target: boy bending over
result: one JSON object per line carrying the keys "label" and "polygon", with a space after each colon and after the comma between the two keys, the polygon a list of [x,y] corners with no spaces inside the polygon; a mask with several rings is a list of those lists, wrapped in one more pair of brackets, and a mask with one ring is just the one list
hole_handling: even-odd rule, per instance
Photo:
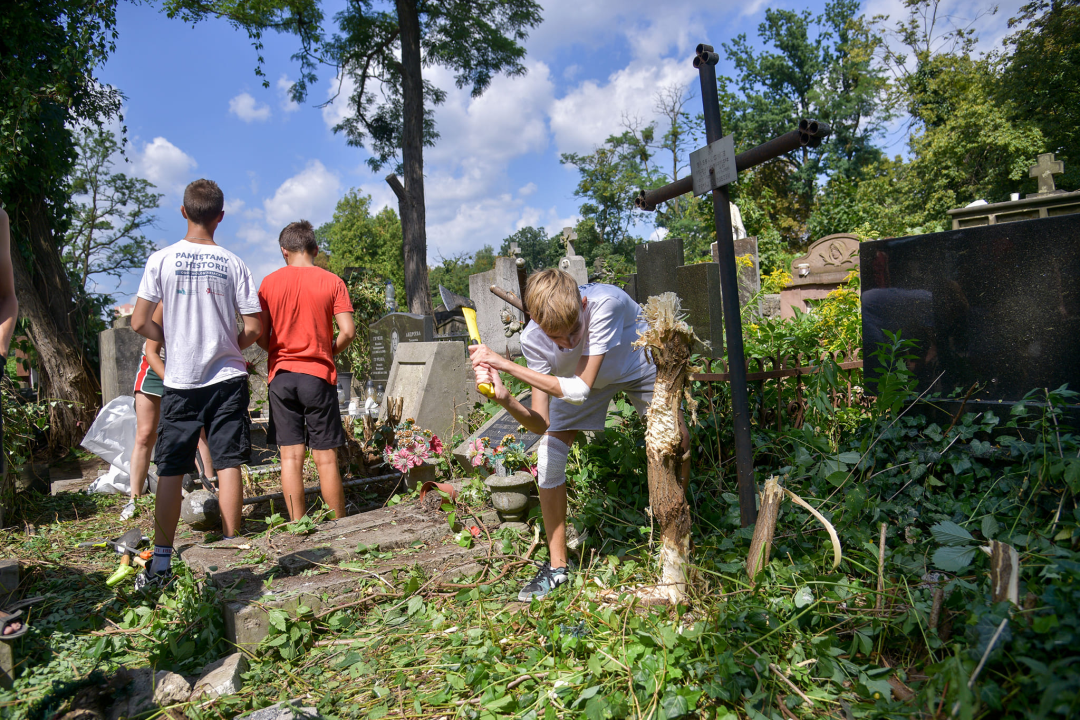
{"label": "boy bending over", "polygon": [[[268,352],[270,414],[267,438],[269,444],[279,445],[282,462],[282,486],[291,520],[297,520],[306,513],[303,479],[303,466],[307,447],[311,448],[319,475],[322,498],[338,519],[345,517],[344,495],[335,450],[346,443],[337,397],[337,374],[333,356],[346,349],[355,335],[352,305],[344,282],[337,276],[313,265],[318,248],[312,224],[303,219],[285,227],[278,238],[285,266],[264,278],[258,293],[262,309],[262,334],[257,343]],[[340,329],[335,339],[333,328],[334,320]]]}
{"label": "boy bending over", "polygon": [[[530,432],[544,435],[537,447],[539,494],[550,559],[541,566],[535,578],[520,591],[518,599],[523,602],[544,597],[555,587],[568,581],[565,523],[567,503],[565,470],[568,452],[579,431],[603,431],[610,401],[620,390],[626,393],[638,414],[643,414],[651,401],[656,372],[643,349],[633,349],[632,344],[646,327],[640,308],[622,289],[608,284],[593,283],[579,287],[568,273],[552,268],[529,276],[524,297],[532,319],[521,333],[521,348],[529,366],[522,367],[482,345],[469,348],[478,382],[491,382],[497,402]],[[528,409],[512,396],[499,379],[499,370],[533,386],[531,405]],[[688,459],[679,467],[684,487],[688,476]],[[687,430],[681,426],[684,453],[689,446]]]}
{"label": "boy bending over", "polygon": [[[250,272],[241,259],[213,242],[216,229],[223,217],[223,194],[215,182],[199,179],[186,186],[181,214],[187,221],[187,234],[178,242],[154,253],[148,260],[140,286],[131,324],[134,331],[168,347],[161,407],[161,421],[154,453],[159,475],[155,509],[155,547],[152,561],[136,579],[136,589],[162,589],[172,580],[171,561],[175,533],[180,514],[182,475],[195,472],[194,456],[201,432],[205,429],[212,462],[217,471],[224,537],[230,538],[239,534],[243,496],[240,466],[250,458],[250,425],[246,362],[241,352],[260,336],[260,305]],[[162,304],[162,324],[152,319],[156,303]],[[244,330],[237,335],[235,316],[239,312],[243,317]]]}

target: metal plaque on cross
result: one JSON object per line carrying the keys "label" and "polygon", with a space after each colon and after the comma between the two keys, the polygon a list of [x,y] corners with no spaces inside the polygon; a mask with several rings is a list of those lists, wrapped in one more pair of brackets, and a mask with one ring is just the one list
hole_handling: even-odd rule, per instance
{"label": "metal plaque on cross", "polygon": [[737,178],[733,135],[727,135],[690,154],[691,170],[694,196],[700,196],[726,185],[733,183]]}

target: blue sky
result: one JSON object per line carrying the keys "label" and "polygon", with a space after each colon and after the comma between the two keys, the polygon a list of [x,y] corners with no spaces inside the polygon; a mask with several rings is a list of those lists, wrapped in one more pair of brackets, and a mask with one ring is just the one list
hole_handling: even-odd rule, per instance
{"label": "blue sky", "polygon": [[[676,0],[542,0],[545,21],[526,42],[528,74],[517,78],[498,77],[480,99],[454,87],[451,74],[440,68],[425,69],[426,77],[449,93],[447,102],[435,110],[441,140],[425,152],[429,265],[442,258],[494,245],[523,225],[544,226],[552,233],[577,221],[576,170],[559,164],[560,152],[588,152],[622,127],[624,117],[653,121],[656,91],[677,82],[695,89],[687,109],[698,112],[697,73],[689,62],[697,42],[719,43],[745,32],[753,42],[766,7],[823,9],[824,1],[705,3]],[[304,217],[317,225],[330,219],[338,199],[352,187],[372,196],[375,208],[397,204],[383,177],[368,170],[365,150],[350,147],[330,129],[348,110],[343,99],[321,108],[338,84],[329,70],[323,73],[305,105],[290,103],[286,90],[297,72],[294,37],[267,35],[263,52],[268,89],[254,73],[256,54],[245,34],[218,20],[191,26],[167,18],[149,5],[119,4],[117,49],[98,77],[126,94],[125,117],[129,142],[127,171],[154,182],[165,196],[150,236],[162,247],[182,237],[186,226],[178,212],[184,185],[199,176],[217,180],[226,196],[226,217],[218,232],[218,242],[244,258],[258,280],[281,265],[276,239],[281,226]],[[984,16],[977,22],[983,48],[998,46],[1019,1],[1009,0],[995,16]],[[984,1],[947,0],[944,13],[964,25],[989,6]],[[868,15],[904,16],[901,0],[870,0],[864,7]],[[133,294],[139,281],[137,272],[123,282],[115,295],[121,303]],[[720,74],[731,74],[731,65],[721,50]],[[890,140],[902,151],[902,133]],[[326,4],[329,17],[342,4]],[[648,238],[652,228],[642,227],[637,232]]]}

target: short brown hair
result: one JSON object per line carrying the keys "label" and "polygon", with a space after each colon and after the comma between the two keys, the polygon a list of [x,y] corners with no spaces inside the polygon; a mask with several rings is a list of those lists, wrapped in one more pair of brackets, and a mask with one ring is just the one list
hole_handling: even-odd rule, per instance
{"label": "short brown hair", "polygon": [[207,179],[199,179],[190,183],[185,189],[183,203],[188,219],[199,225],[205,225],[217,219],[223,210],[224,200],[223,192],[215,182]]}
{"label": "short brown hair", "polygon": [[572,276],[564,271],[554,268],[549,268],[530,275],[526,284],[525,297],[525,304],[531,316],[547,335],[567,333],[573,331],[579,322],[581,309],[581,298],[577,283]]}
{"label": "short brown hair", "polygon": [[315,237],[315,232],[311,223],[305,219],[288,224],[279,234],[279,243],[282,248],[291,252],[302,252],[313,255],[318,254],[318,244]]}

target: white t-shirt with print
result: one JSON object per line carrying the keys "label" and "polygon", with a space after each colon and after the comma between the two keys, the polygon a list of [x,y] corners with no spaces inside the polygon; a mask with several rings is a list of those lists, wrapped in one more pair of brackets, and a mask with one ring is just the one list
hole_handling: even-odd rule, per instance
{"label": "white t-shirt with print", "polygon": [[137,296],[153,303],[163,302],[163,326],[168,353],[164,385],[169,388],[184,389],[203,387],[247,374],[245,360],[238,345],[236,314],[259,314],[261,310],[256,288],[245,262],[221,246],[199,244],[183,240],[154,253],[148,260]]}
{"label": "white t-shirt with print", "polygon": [[644,349],[634,349],[631,345],[647,327],[640,308],[629,295],[619,288],[608,284],[592,283],[578,287],[582,297],[588,299],[582,318],[585,332],[575,348],[566,351],[554,343],[535,322],[530,322],[521,333],[520,344],[529,368],[538,372],[558,377],[569,377],[575,374],[580,358],[584,355],[605,355],[593,387],[602,388],[614,383],[630,382],[638,379],[649,372],[649,361]]}

